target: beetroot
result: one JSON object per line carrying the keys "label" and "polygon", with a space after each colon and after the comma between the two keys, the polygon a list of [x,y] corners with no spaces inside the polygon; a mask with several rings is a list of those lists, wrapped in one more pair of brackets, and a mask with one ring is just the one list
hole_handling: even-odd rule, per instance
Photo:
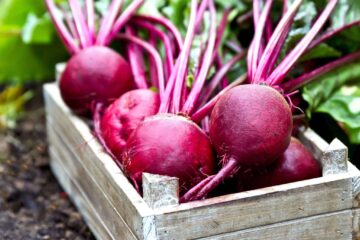
{"label": "beetroot", "polygon": [[129,64],[116,52],[108,48],[100,46],[96,46],[87,48],[76,54],[69,60],[63,73],[60,80],[60,89],[62,97],[66,104],[74,111],[78,113],[85,113],[89,111],[92,102],[101,102],[106,103],[117,98],[124,93],[132,89],[134,86],[131,70]]}
{"label": "beetroot", "polygon": [[236,87],[231,90],[219,100],[212,111],[210,125],[210,137],[218,154],[227,158],[232,158],[236,160],[240,166],[249,167],[264,167],[270,165],[283,153],[288,146],[290,141],[292,126],[291,112],[289,106],[281,94],[272,88],[260,85],[251,84]]}
{"label": "beetroot", "polygon": [[101,134],[104,141],[107,146],[116,158],[121,164],[121,155],[129,136],[132,132],[146,117],[154,115],[158,112],[160,102],[159,95],[153,91],[145,89],[136,89],[128,92],[124,94],[107,108],[101,120]]}
{"label": "beetroot", "polygon": [[276,163],[276,164],[263,173],[257,174],[248,175],[244,177],[240,175],[238,180],[243,181],[244,188],[248,190],[271,186],[304,180],[319,177],[321,177],[321,167],[318,161],[314,159],[312,153],[299,141],[295,138],[291,138],[291,141],[289,146]]}
{"label": "beetroot", "polygon": [[180,182],[181,194],[193,186],[209,175],[214,174],[215,164],[215,159],[213,149],[209,139],[204,133],[196,124],[184,117],[171,114],[160,114],[158,115],[146,118],[130,136],[123,154],[124,167],[126,172],[135,183],[140,186],[143,172],[178,177]]}
{"label": "beetroot", "polygon": [[[68,62],[60,80],[60,87],[61,95],[65,103],[76,113],[85,115],[89,113],[93,105],[100,104],[107,104],[114,100],[127,91],[131,90],[135,86],[130,66],[118,53],[107,47],[136,10],[141,6],[144,0],[135,0],[130,3],[124,11],[121,11],[122,1],[113,0],[109,6],[106,14],[102,16],[98,28],[96,23],[97,17],[93,0],[83,2],[74,0],[67,0],[71,14],[67,13],[64,6],[59,8],[56,1],[52,0],[45,0],[50,16],[58,33],[60,38],[69,52],[72,56]],[[66,24],[63,21],[65,18]]]}

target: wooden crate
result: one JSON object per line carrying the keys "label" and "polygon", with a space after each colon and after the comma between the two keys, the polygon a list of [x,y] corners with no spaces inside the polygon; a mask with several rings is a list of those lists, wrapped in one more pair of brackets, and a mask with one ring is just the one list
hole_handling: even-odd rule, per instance
{"label": "wooden crate", "polygon": [[118,167],[97,141],[86,123],[80,118],[72,114],[61,99],[57,85],[53,83],[44,85],[47,116],[47,129],[50,146],[51,167],[55,175],[81,213],[96,237],[101,240],[110,239],[259,239],[338,239],[360,239],[359,228],[360,212],[359,208],[360,172],[347,159],[347,148],[339,141],[335,139],[330,145],[309,129],[303,130],[299,137],[313,152],[323,167],[323,177],[309,180],[227,195],[178,205],[177,186],[177,179],[150,175],[144,176],[144,200],[136,191]]}

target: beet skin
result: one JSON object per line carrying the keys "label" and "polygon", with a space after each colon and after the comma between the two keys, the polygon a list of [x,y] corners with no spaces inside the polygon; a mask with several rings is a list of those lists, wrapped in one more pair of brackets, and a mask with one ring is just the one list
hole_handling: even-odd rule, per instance
{"label": "beet skin", "polygon": [[128,63],[116,52],[106,47],[100,46],[95,46],[86,48],[71,57],[71,58],[68,62],[60,80],[60,87],[61,95],[65,103],[75,112],[79,114],[85,114],[90,112],[92,103],[107,103],[114,100],[126,92],[134,88],[134,84],[131,69]]}
{"label": "beet skin", "polygon": [[121,164],[122,153],[128,138],[132,132],[145,118],[156,114],[158,111],[160,103],[159,95],[153,91],[146,89],[135,89],[137,90],[132,90],[124,94],[110,105],[105,111],[101,121],[101,135],[107,147]]}
{"label": "beet skin", "polygon": [[213,149],[209,139],[203,131],[193,122],[181,116],[170,114],[159,114],[148,118],[141,122],[138,127],[130,136],[123,154],[124,168],[128,176],[134,181],[137,186],[141,186],[142,176],[143,172],[170,176],[179,178],[180,192],[183,193],[209,175],[214,174],[215,168],[215,158]]}

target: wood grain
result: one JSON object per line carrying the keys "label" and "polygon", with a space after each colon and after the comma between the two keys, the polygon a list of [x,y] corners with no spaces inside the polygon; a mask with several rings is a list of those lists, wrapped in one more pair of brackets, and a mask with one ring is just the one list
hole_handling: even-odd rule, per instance
{"label": "wood grain", "polygon": [[66,172],[64,168],[61,164],[61,160],[57,158],[57,157],[53,151],[49,152],[51,159],[50,166],[55,176],[65,190],[68,194],[70,198],[77,208],[82,210],[80,212],[87,224],[90,228],[97,239],[106,240],[115,240],[115,238],[102,220],[102,216],[97,215],[96,212],[91,203],[86,197],[77,185],[75,181],[73,181],[70,174]]}
{"label": "wood grain", "polygon": [[179,183],[178,178],[158,175],[155,174],[143,173],[142,177],[143,193],[143,197],[146,203],[152,208],[159,208],[167,206],[175,206],[179,204]]}
{"label": "wood grain", "polygon": [[236,231],[258,226],[276,223],[314,215],[348,209],[352,208],[352,179],[346,174],[336,174],[338,175],[324,177],[305,181],[287,184],[245,192],[227,195],[215,198],[183,204],[164,210],[158,211],[155,220],[159,239],[167,239],[171,238],[180,239],[198,238]]}
{"label": "wood grain", "polygon": [[[96,177],[95,179],[90,175],[86,171],[81,164],[63,145],[64,143],[57,137],[55,131],[49,130],[48,134],[49,138],[53,145],[50,149],[50,151],[53,157],[52,163],[58,161],[58,165],[62,165],[64,170],[71,176],[72,181],[76,183],[77,187],[81,190],[81,197],[86,198],[92,207],[92,211],[95,215],[99,215],[104,224],[116,238],[127,239],[137,239],[127,225],[121,215],[108,200],[106,196],[96,183]],[[62,149],[61,153],[56,150],[58,148]]]}
{"label": "wood grain", "polygon": [[338,212],[326,214],[300,219],[269,225],[257,227],[241,231],[233,232],[201,239],[204,240],[237,240],[241,239],[252,240],[262,240],[266,239],[277,240],[348,240],[352,239],[352,232],[351,228],[352,214],[352,210],[347,210]]}

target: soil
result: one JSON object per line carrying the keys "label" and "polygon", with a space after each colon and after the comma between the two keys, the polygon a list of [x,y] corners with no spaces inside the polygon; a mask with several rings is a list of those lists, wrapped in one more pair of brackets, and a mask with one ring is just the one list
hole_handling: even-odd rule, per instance
{"label": "soil", "polygon": [[45,129],[45,117],[43,104],[41,98],[41,88],[37,87],[34,91],[36,92],[35,97],[29,104],[24,118],[20,120],[15,129],[0,133],[0,239],[18,240],[47,239],[69,239],[74,240],[95,239],[79,214],[70,201],[67,195],[60,187],[52,173],[49,166],[49,158],[47,150],[47,141]]}

